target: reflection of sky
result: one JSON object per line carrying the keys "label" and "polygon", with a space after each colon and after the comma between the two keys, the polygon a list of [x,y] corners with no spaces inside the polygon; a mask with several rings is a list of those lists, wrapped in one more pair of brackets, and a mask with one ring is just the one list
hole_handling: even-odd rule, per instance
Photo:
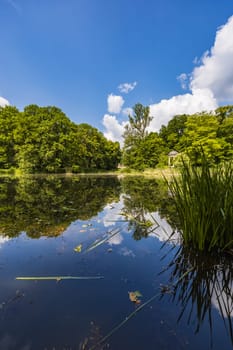
{"label": "reflection of sky", "polygon": [[[168,224],[166,220],[161,218],[158,212],[152,212],[154,213],[149,213],[145,215],[145,219],[150,221],[153,223],[153,227],[147,229],[149,231],[153,230],[150,234],[151,237],[155,237],[162,242],[167,241],[173,232],[172,227]],[[103,214],[102,222],[105,227],[109,227],[117,224],[117,221],[121,221],[126,219],[125,216],[122,216],[121,213],[124,209],[124,194],[122,194],[120,198],[119,202],[113,202],[110,204],[106,205],[104,209]],[[171,242],[176,244],[180,243],[180,236],[178,232],[174,232],[174,233],[171,239]],[[121,235],[117,236],[114,236],[113,239],[109,240],[110,244],[120,244],[122,240],[120,239]],[[113,243],[118,242],[120,243]]]}
{"label": "reflection of sky", "polygon": [[0,236],[0,248],[7,242],[11,239],[7,236],[3,237],[4,236]]}
{"label": "reflection of sky", "polygon": [[[13,337],[8,334],[5,334],[0,340],[0,349],[8,350],[15,349],[16,347],[15,347],[17,342],[16,341]],[[30,344],[29,343],[22,346],[18,347],[17,348],[19,350],[28,350],[32,349]]]}
{"label": "reflection of sky", "polygon": [[[150,222],[154,223],[154,230],[151,234],[150,232],[150,236],[158,238],[161,242],[167,241],[173,232],[173,231],[172,227],[168,224],[166,220],[161,218],[158,212],[154,212],[150,214],[147,214],[146,219],[152,221]],[[174,232],[173,237],[172,235],[171,242],[174,243],[179,243],[179,240],[180,236],[178,232]],[[153,216],[154,220],[152,218]],[[153,222],[156,221],[156,223]],[[158,225],[155,224],[157,223]]]}
{"label": "reflection of sky", "polygon": [[105,227],[110,227],[108,226],[116,225],[117,222],[115,221],[124,219],[120,213],[121,213],[123,206],[123,195],[121,195],[119,202],[112,202],[112,203],[105,206],[104,210],[103,223]]}
{"label": "reflection of sky", "polygon": [[119,254],[125,256],[129,257],[133,257],[134,258],[136,256],[131,249],[129,249],[126,247],[122,247],[119,252]]}
{"label": "reflection of sky", "polygon": [[121,244],[123,240],[123,236],[119,233],[113,236],[113,237],[108,240],[108,244],[111,245],[119,245]]}

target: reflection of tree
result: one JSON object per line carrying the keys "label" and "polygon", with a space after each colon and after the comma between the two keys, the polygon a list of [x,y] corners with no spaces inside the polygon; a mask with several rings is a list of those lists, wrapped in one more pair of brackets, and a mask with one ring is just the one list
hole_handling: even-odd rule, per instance
{"label": "reflection of tree", "polygon": [[123,213],[129,221],[129,230],[133,230],[133,236],[137,241],[143,237],[147,237],[152,230],[156,224],[153,220],[149,213],[155,212],[159,210],[161,203],[167,196],[167,186],[164,181],[160,181],[152,179],[141,177],[127,177],[122,180],[123,193],[125,193],[124,200],[124,204]]}
{"label": "reflection of tree", "polygon": [[[233,330],[232,326],[233,308],[233,292],[232,288],[233,282],[233,261],[229,257],[216,254],[210,255],[206,255],[200,252],[194,251],[186,247],[181,247],[168,267],[171,271],[170,283],[175,285],[173,294],[170,294],[173,301],[177,302],[181,305],[182,309],[178,319],[179,321],[186,313],[188,324],[196,324],[196,333],[199,332],[201,326],[207,317],[210,329],[211,343],[213,340],[213,335],[212,330],[213,324],[212,320],[213,306],[218,309],[233,345]],[[186,276],[185,273],[190,270]]]}
{"label": "reflection of tree", "polygon": [[116,177],[62,177],[52,175],[44,177],[31,177],[15,179],[4,178],[0,178],[0,233],[11,236],[15,236],[24,231],[31,237],[39,237],[43,235],[54,236],[61,234],[71,222],[78,219],[85,220],[89,219],[100,212],[106,204],[118,199],[120,192],[120,183]]}

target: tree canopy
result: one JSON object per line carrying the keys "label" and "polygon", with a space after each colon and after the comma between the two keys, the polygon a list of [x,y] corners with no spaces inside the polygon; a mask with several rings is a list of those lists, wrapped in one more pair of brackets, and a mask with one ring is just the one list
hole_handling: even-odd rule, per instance
{"label": "tree canopy", "polygon": [[0,169],[18,168],[26,172],[62,172],[66,170],[77,172],[82,171],[105,170],[116,169],[121,157],[120,146],[118,142],[113,142],[106,139],[102,133],[90,125],[86,124],[74,124],[59,108],[52,106],[44,107],[40,107],[36,105],[29,105],[21,112],[14,107],[8,106],[0,109]]}
{"label": "tree canopy", "polygon": [[148,168],[153,168],[159,165],[167,165],[168,155],[170,151],[174,150],[184,155],[188,155],[193,164],[199,165],[203,151],[211,165],[226,160],[231,159],[233,155],[233,106],[223,106],[218,108],[212,112],[197,113],[192,115],[176,115],[168,122],[167,126],[162,125],[159,133],[146,131],[152,118],[149,115],[149,107],[144,107],[138,103],[134,108],[134,116],[129,115],[129,120],[123,135],[124,140],[123,155],[123,164],[128,167],[141,170]]}

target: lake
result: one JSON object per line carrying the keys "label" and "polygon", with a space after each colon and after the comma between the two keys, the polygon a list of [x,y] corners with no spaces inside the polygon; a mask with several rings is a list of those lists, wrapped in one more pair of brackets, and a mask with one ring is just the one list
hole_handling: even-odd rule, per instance
{"label": "lake", "polygon": [[233,311],[232,285],[233,277],[232,259],[226,256],[201,254],[181,245],[176,214],[166,186],[162,181],[140,177],[56,176],[45,176],[30,176],[17,179],[5,177],[0,180],[0,349],[35,350],[79,350],[110,349],[114,350],[191,349],[232,349],[233,343],[232,321]]}

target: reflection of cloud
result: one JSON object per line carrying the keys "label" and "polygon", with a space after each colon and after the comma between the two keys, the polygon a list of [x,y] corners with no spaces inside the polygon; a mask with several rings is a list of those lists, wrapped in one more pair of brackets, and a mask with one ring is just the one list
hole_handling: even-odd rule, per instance
{"label": "reflection of cloud", "polygon": [[121,256],[122,255],[125,256],[132,257],[134,258],[136,256],[133,252],[133,251],[125,247],[121,248],[119,252]]}
{"label": "reflection of cloud", "polygon": [[113,236],[113,237],[108,240],[108,244],[113,245],[119,245],[121,244],[123,240],[123,236],[119,233]]}
{"label": "reflection of cloud", "polygon": [[121,196],[119,202],[112,202],[112,203],[105,206],[104,211],[105,214],[103,218],[103,223],[105,227],[116,225],[117,221],[118,220],[122,220],[122,217],[120,213],[122,209],[123,205],[123,196]]}
{"label": "reflection of cloud", "polygon": [[[219,314],[226,318],[233,317],[233,310],[232,285],[232,280],[227,286],[226,283],[223,277],[223,271],[219,272],[217,278],[215,282],[214,290],[211,299],[212,305],[218,310]],[[229,272],[229,269],[227,272],[225,269],[224,273],[225,277]],[[220,288],[217,287],[220,286]]]}
{"label": "reflection of cloud", "polygon": [[11,239],[7,236],[3,237],[5,236],[0,236],[0,248],[7,242]]}
{"label": "reflection of cloud", "polygon": [[[169,225],[165,219],[162,219],[158,213],[159,212],[154,212],[156,213],[151,213],[151,214],[156,222],[157,222],[158,226],[155,223],[154,228],[155,228],[153,232],[148,235],[154,237],[155,237],[159,239],[159,241],[163,241],[161,242],[167,241],[173,232],[174,231],[170,225]],[[169,242],[177,244],[180,242],[180,235],[178,232],[174,232],[174,233]],[[150,215],[148,215],[147,219],[153,222]]]}

